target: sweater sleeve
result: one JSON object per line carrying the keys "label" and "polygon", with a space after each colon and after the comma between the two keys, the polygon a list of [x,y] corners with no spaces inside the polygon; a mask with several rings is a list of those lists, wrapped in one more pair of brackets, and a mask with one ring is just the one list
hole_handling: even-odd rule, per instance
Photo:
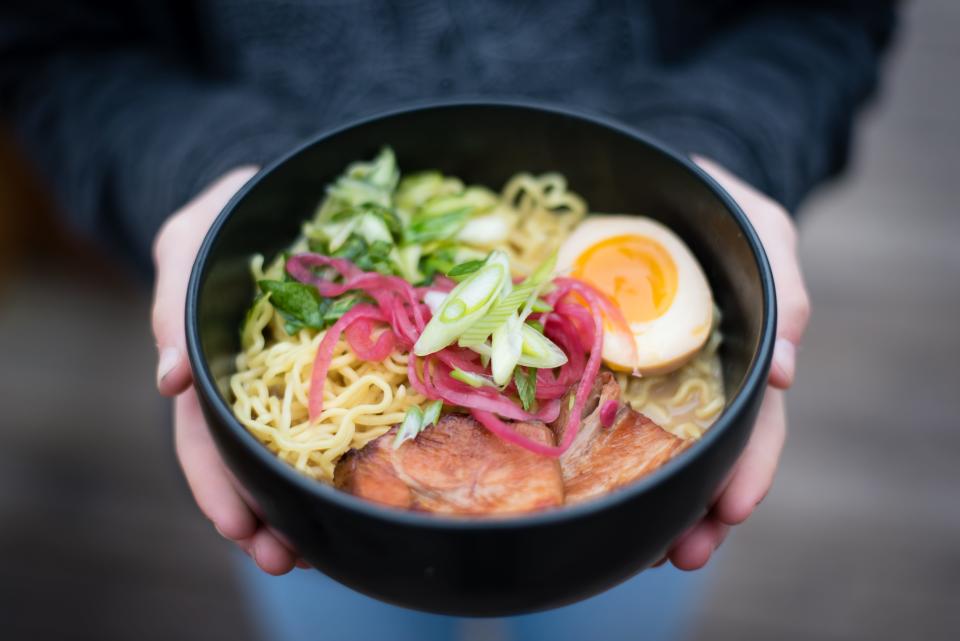
{"label": "sweater sleeve", "polygon": [[281,111],[269,98],[223,80],[207,77],[184,62],[170,45],[139,31],[116,11],[69,10],[68,3],[41,3],[58,5],[55,19],[4,7],[0,31],[0,111],[39,170],[46,177],[71,225],[81,232],[108,243],[148,271],[151,242],[163,219],[219,175],[238,165],[265,162],[293,144],[300,136]]}
{"label": "sweater sleeve", "polygon": [[[665,64],[657,73],[640,75],[624,88],[628,104],[622,116],[634,125],[683,152],[701,154],[715,160],[792,210],[814,186],[839,171],[845,162],[855,113],[875,88],[881,54],[888,41],[894,21],[893,3],[876,0],[865,2],[766,3],[731,19],[692,48],[689,34],[663,43]],[[671,20],[674,32],[681,21]]]}

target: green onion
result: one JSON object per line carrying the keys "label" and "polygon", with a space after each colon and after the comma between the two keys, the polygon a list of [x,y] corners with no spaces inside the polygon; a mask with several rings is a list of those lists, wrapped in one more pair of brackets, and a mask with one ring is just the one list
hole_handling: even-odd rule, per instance
{"label": "green onion", "polygon": [[544,313],[552,311],[554,308],[542,299],[538,298],[534,300],[534,301],[531,307],[532,312],[537,313]]}
{"label": "green onion", "polygon": [[503,323],[492,334],[491,367],[494,381],[501,386],[506,385],[510,380],[517,365],[522,352],[523,342],[518,326],[522,323],[515,313]]}
{"label": "green onion", "polygon": [[[521,352],[517,365],[543,369],[557,367],[564,364],[568,359],[562,350],[548,338],[538,332],[526,323],[520,328],[523,341]],[[471,345],[470,349],[480,355],[482,359],[491,359],[493,350],[489,344],[483,343],[478,345]]]}
{"label": "green onion", "polygon": [[359,217],[356,226],[356,232],[360,235],[369,243],[380,241],[388,243],[392,245],[395,242],[389,228],[383,219],[375,214],[365,213]]}
{"label": "green onion", "polygon": [[524,324],[520,330],[522,344],[520,362],[525,365],[540,368],[552,368],[561,366],[567,362],[567,356],[559,347],[543,334],[539,332],[528,324]]}
{"label": "green onion", "polygon": [[433,216],[426,216],[419,213],[412,218],[410,224],[404,231],[404,239],[406,243],[423,243],[448,240],[454,237],[465,224],[472,212],[471,208],[462,208],[441,215]]}
{"label": "green onion", "polygon": [[419,262],[422,255],[422,246],[414,244],[396,248],[391,256],[400,275],[409,282],[414,283],[419,283],[425,278],[419,269]]}
{"label": "green onion", "polygon": [[364,204],[371,203],[382,206],[390,206],[391,193],[381,187],[359,180],[344,176],[339,179],[335,184],[328,188],[328,193],[337,200],[348,206],[358,206]]}
{"label": "green onion", "polygon": [[356,206],[371,203],[385,207],[390,206],[393,192],[399,180],[399,173],[394,152],[388,147],[384,147],[373,161],[355,163],[349,166],[345,173],[327,190],[335,199],[349,206]]}
{"label": "green onion", "polygon": [[428,404],[423,411],[423,418],[421,431],[424,430],[431,425],[438,423],[439,418],[443,403],[441,400],[437,400]]}
{"label": "green onion", "polygon": [[414,347],[415,355],[422,356],[436,352],[451,344],[474,323],[484,316],[496,299],[504,285],[509,280],[508,261],[506,255],[501,252],[492,252],[485,266],[469,276],[453,289],[420,335]]}
{"label": "green onion", "polygon": [[424,414],[419,406],[414,405],[409,408],[406,413],[403,421],[397,433],[393,443],[393,448],[397,450],[404,441],[414,439],[424,428]]}
{"label": "green onion", "polygon": [[395,197],[395,201],[398,206],[407,210],[412,211],[418,208],[427,200],[436,194],[443,184],[443,175],[435,171],[429,171],[403,177],[399,185]]}
{"label": "green onion", "polygon": [[461,336],[457,344],[463,347],[472,347],[483,343],[524,304],[524,309],[520,316],[521,320],[525,320],[530,313],[539,293],[548,282],[556,263],[556,254],[553,254],[538,267],[533,274],[518,285],[514,286],[511,292],[502,297],[500,301],[493,305],[488,313]]}
{"label": "green onion", "polygon": [[496,383],[488,377],[482,375],[469,372],[456,368],[450,372],[451,379],[452,378],[475,388],[485,387],[483,386],[497,387]]}
{"label": "green onion", "polygon": [[486,189],[475,187],[469,187],[460,194],[454,195],[442,195],[431,198],[424,203],[418,211],[418,215],[428,217],[442,216],[451,212],[466,209],[472,214],[488,211],[496,205],[498,198]]}
{"label": "green onion", "polygon": [[520,307],[533,291],[534,287],[524,284],[514,287],[512,291],[491,307],[490,311],[481,319],[467,330],[459,339],[458,344],[462,347],[470,347],[485,342],[497,328],[504,324]]}

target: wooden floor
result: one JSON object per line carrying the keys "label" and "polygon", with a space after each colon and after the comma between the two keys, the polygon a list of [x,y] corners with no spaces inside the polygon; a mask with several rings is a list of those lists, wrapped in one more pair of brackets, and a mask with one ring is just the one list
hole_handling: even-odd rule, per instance
{"label": "wooden floor", "polygon": [[[803,250],[815,311],[795,391],[790,398],[791,434],[778,482],[756,517],[729,537],[710,576],[710,588],[693,625],[693,639],[873,641],[957,639],[960,634],[960,205],[960,40],[960,4],[953,0],[911,2],[883,96],[863,123],[854,164],[845,181],[820,193],[803,211]],[[153,354],[146,298],[128,288],[58,270],[36,270],[0,292],[0,638],[8,640],[245,640],[254,638],[229,564],[229,550],[193,507],[172,456],[166,404],[153,394]]]}

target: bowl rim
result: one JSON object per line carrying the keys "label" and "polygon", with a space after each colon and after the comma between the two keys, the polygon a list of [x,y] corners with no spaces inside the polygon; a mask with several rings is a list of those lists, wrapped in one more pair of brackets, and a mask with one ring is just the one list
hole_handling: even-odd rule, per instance
{"label": "bowl rim", "polygon": [[[742,413],[759,386],[764,386],[772,357],[777,315],[775,286],[768,259],[755,229],[734,199],[708,174],[688,158],[670,149],[652,137],[608,115],[537,100],[484,98],[477,99],[434,100],[409,104],[373,113],[321,131],[265,165],[233,195],[210,226],[194,260],[188,285],[185,312],[188,355],[197,392],[246,451],[274,474],[320,501],[331,501],[339,508],[367,518],[382,519],[403,526],[442,530],[510,530],[518,528],[539,527],[588,517],[626,503],[692,465],[729,429],[735,417]],[[500,516],[458,516],[416,512],[382,505],[354,496],[303,474],[277,457],[240,423],[220,391],[202,352],[198,319],[200,285],[206,272],[209,255],[222,229],[241,201],[267,176],[307,149],[345,132],[377,121],[406,115],[412,112],[463,108],[486,108],[537,112],[584,121],[633,139],[664,154],[706,185],[721,202],[737,224],[752,253],[760,277],[762,294],[762,316],[759,345],[752,357],[742,384],[716,421],[697,443],[650,474],[624,487],[579,504],[535,512]]]}

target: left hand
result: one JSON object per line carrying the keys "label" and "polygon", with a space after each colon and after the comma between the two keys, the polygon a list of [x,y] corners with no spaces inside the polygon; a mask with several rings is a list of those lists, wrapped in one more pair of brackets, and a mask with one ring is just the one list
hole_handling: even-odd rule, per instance
{"label": "left hand", "polygon": [[739,204],[757,231],[771,265],[776,287],[778,312],[777,337],[768,384],[753,432],[733,471],[717,493],[713,504],[704,518],[688,530],[674,542],[666,557],[680,570],[694,570],[703,567],[725,538],[731,526],[740,524],[749,517],[771,488],[786,435],[784,392],[794,381],[796,352],[806,328],[810,313],[810,305],[797,255],[797,234],[793,221],[782,207],[711,161],[695,157],[697,164],[713,177]]}
{"label": "left hand", "polygon": [[154,244],[154,255],[157,277],[153,309],[153,327],[159,352],[157,386],[162,394],[175,398],[174,425],[175,451],[188,484],[201,511],[224,538],[232,541],[253,559],[264,572],[276,575],[287,573],[296,565],[306,567],[288,542],[261,519],[256,504],[230,474],[217,449],[203,417],[196,393],[191,387],[193,376],[187,356],[184,326],[184,307],[188,282],[194,259],[208,229],[222,208],[256,171],[255,167],[241,167],[227,173],[171,216],[159,231]]}

